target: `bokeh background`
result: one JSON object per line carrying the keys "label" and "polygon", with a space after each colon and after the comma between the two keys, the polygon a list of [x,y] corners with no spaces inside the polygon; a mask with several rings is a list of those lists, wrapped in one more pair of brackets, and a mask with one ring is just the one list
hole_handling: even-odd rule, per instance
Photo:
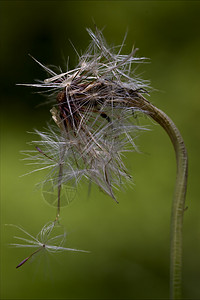
{"label": "bokeh background", "polygon": [[90,250],[92,254],[74,253],[65,253],[52,255],[39,255],[19,269],[14,268],[20,261],[30,254],[31,249],[17,249],[9,247],[9,243],[14,242],[13,235],[18,233],[4,224],[13,224],[20,225],[33,235],[37,234],[45,223],[54,219],[56,210],[43,201],[41,191],[34,188],[35,184],[41,179],[41,174],[19,177],[30,169],[21,160],[20,150],[27,149],[27,144],[33,137],[27,133],[35,128],[42,130],[50,119],[49,106],[38,106],[47,100],[30,88],[14,85],[18,83],[32,83],[36,79],[44,79],[47,75],[28,55],[29,53],[46,65],[57,65],[64,66],[64,59],[70,56],[70,68],[74,68],[78,60],[69,38],[78,52],[85,50],[90,40],[85,28],[89,27],[94,28],[94,21],[100,29],[104,27],[104,34],[109,44],[120,45],[127,30],[128,34],[123,54],[130,53],[133,44],[140,49],[137,55],[149,57],[152,63],[139,66],[138,72],[145,79],[150,79],[152,85],[156,90],[151,93],[150,100],[169,115],[179,128],[185,141],[189,155],[189,171],[187,201],[188,209],[184,216],[183,267],[183,292],[185,298],[200,299],[200,234],[199,165],[200,142],[199,134],[200,99],[199,94],[200,80],[200,2],[195,1],[31,1],[0,1],[1,71],[1,256],[1,299],[127,299],[148,299],[167,298],[169,289],[169,235],[171,206],[176,172],[175,157],[169,139],[162,129],[146,118],[141,118],[137,121],[150,127],[152,131],[141,134],[136,140],[142,153],[133,153],[127,156],[126,162],[134,179],[134,189],[127,188],[125,192],[118,192],[119,205],[102,193],[93,185],[89,197],[86,183],[80,187],[76,200],[62,210],[62,221],[68,233],[66,247]]}

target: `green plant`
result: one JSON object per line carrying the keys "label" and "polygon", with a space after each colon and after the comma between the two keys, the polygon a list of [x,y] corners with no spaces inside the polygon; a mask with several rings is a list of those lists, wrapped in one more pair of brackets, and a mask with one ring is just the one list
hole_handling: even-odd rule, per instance
{"label": "green plant", "polygon": [[[185,207],[185,199],[187,180],[187,152],[182,138],[176,126],[167,115],[149,102],[144,96],[148,94],[149,84],[136,76],[133,64],[145,62],[145,58],[139,58],[135,56],[137,49],[133,49],[130,55],[121,55],[122,46],[110,48],[107,44],[100,30],[96,29],[95,33],[88,29],[92,41],[84,55],[79,56],[79,62],[76,69],[64,72],[60,69],[53,71],[36,60],[39,65],[43,67],[50,77],[41,82],[34,84],[24,84],[28,86],[47,89],[52,98],[56,100],[51,112],[55,125],[49,125],[47,131],[41,132],[35,131],[40,140],[32,141],[37,150],[26,152],[27,158],[39,167],[33,171],[46,169],[50,170],[42,183],[43,195],[48,202],[57,207],[56,217],[53,224],[58,224],[59,220],[61,207],[70,201],[80,181],[84,177],[97,184],[102,190],[116,201],[115,190],[120,188],[126,181],[130,182],[131,178],[123,162],[123,153],[137,148],[134,142],[135,131],[146,129],[135,125],[132,116],[136,112],[148,115],[164,128],[171,140],[176,154],[177,166],[177,177],[171,217],[170,284],[170,297],[176,299],[181,297],[182,240],[182,226]],[[19,265],[23,264],[26,260]]]}

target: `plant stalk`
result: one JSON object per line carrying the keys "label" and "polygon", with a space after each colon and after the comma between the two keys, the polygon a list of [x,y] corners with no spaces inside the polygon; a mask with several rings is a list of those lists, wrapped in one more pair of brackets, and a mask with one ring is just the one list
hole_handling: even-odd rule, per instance
{"label": "plant stalk", "polygon": [[59,166],[58,181],[58,192],[57,209],[56,220],[54,221],[58,221],[60,216],[61,200],[61,193],[62,185],[63,171],[64,157],[66,149],[67,148],[61,148],[60,153],[60,162]]}
{"label": "plant stalk", "polygon": [[183,217],[185,209],[185,201],[187,186],[188,164],[188,160],[186,148],[182,137],[179,131],[176,126],[170,118],[163,112],[157,108],[148,101],[140,94],[138,100],[133,100],[135,106],[141,109],[154,120],[164,128],[170,138],[174,148],[176,156],[177,169],[175,189],[173,201],[172,205],[171,218],[170,246],[170,299],[180,299],[182,292],[182,247],[183,225]]}

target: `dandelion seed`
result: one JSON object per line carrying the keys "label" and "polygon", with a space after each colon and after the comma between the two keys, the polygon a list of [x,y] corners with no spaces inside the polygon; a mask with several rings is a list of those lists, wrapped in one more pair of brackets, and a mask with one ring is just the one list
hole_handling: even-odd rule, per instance
{"label": "dandelion seed", "polygon": [[48,222],[48,223],[44,225],[40,232],[38,233],[36,237],[32,236],[32,235],[22,228],[16,225],[10,224],[6,224],[13,227],[15,227],[21,231],[25,236],[26,237],[14,236],[14,238],[22,242],[26,242],[24,244],[20,243],[11,243],[10,245],[17,248],[38,248],[33,252],[26,258],[21,261],[16,267],[16,269],[20,267],[32,257],[41,251],[46,251],[51,253],[55,253],[67,251],[77,252],[90,253],[89,251],[81,250],[70,248],[63,247],[66,241],[66,233],[61,225],[60,225],[56,222]]}

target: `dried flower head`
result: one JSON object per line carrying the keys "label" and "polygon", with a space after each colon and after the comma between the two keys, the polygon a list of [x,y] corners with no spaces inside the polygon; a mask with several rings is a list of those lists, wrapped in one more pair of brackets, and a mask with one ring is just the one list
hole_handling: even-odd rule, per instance
{"label": "dried flower head", "polygon": [[81,55],[77,67],[73,70],[57,73],[38,62],[51,76],[38,84],[26,84],[33,87],[46,88],[56,100],[51,112],[56,125],[50,126],[47,132],[35,132],[40,136],[40,141],[34,141],[37,146],[37,154],[27,153],[28,158],[39,164],[38,170],[47,169],[52,169],[44,182],[44,189],[48,187],[45,195],[54,200],[54,191],[56,186],[57,190],[56,202],[57,206],[56,222],[58,221],[64,185],[68,186],[68,192],[73,192],[82,176],[89,179],[97,184],[101,189],[115,200],[114,189],[121,187],[124,182],[130,179],[122,160],[123,152],[135,150],[134,133],[139,128],[134,125],[132,116],[135,111],[142,111],[163,127],[170,138],[175,150],[177,162],[177,173],[174,197],[172,208],[171,223],[170,254],[170,298],[181,299],[182,234],[183,215],[185,210],[185,197],[186,193],[188,164],[187,153],[182,136],[176,126],[167,115],[144,98],[148,84],[137,77],[132,69],[132,65],[143,62],[145,58],[135,58],[136,48],[128,55],[121,55],[122,45],[118,50],[114,47],[108,47],[101,32],[97,29],[95,33],[88,29],[89,34],[92,40],[85,54]]}
{"label": "dried flower head", "polygon": [[[114,190],[120,187],[131,178],[122,160],[123,152],[136,150],[134,140],[135,132],[142,128],[135,125],[133,115],[135,111],[142,110],[135,105],[135,101],[138,101],[143,93],[147,93],[148,84],[136,76],[132,66],[137,63],[143,63],[146,58],[135,58],[136,48],[128,55],[122,55],[121,51],[124,43],[118,48],[108,46],[100,30],[96,29],[95,33],[88,29],[89,34],[92,40],[85,54],[79,56],[79,63],[75,69],[58,74],[37,61],[47,72],[51,76],[38,84],[25,84],[29,86],[47,89],[56,100],[54,106],[51,110],[52,117],[56,125],[50,126],[46,132],[36,132],[40,139],[33,142],[37,147],[36,153],[26,152],[27,158],[40,166],[36,170],[51,169],[43,184],[43,194],[49,203],[58,202],[54,191],[58,187],[58,199],[66,198],[68,203],[73,196],[77,185],[81,178],[84,177],[94,182],[107,194],[116,200]],[[67,187],[61,191],[63,184]]]}

